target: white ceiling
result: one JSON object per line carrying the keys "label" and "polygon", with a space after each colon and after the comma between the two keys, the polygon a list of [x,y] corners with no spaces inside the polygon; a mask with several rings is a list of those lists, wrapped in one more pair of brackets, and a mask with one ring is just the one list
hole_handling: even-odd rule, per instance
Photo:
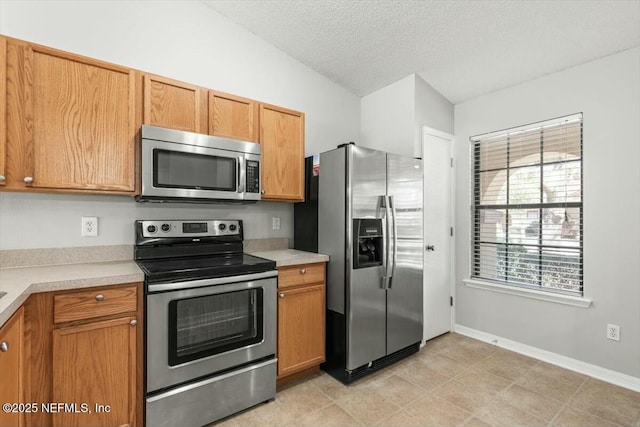
{"label": "white ceiling", "polygon": [[640,45],[640,0],[531,0],[517,1],[495,0],[377,0],[204,0],[210,7],[310,67],[360,96],[364,96],[413,73],[417,73],[454,104],[485,93],[510,86],[620,51]]}

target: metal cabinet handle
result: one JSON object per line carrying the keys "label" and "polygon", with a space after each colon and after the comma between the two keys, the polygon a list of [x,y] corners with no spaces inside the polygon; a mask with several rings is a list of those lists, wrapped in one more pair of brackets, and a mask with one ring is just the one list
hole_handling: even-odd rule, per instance
{"label": "metal cabinet handle", "polygon": [[285,294],[284,293],[280,293],[279,296],[281,299],[285,297]]}
{"label": "metal cabinet handle", "polygon": [[306,274],[306,269],[301,269],[300,272],[302,274]]}
{"label": "metal cabinet handle", "polygon": [[0,175],[0,182],[2,182],[6,180],[6,177],[4,175]]}
{"label": "metal cabinet handle", "polygon": [[29,184],[33,183],[34,179],[33,177],[27,176],[24,178],[24,182],[27,184]]}
{"label": "metal cabinet handle", "polygon": [[97,294],[95,297],[96,301],[103,301],[105,298],[103,294]]}
{"label": "metal cabinet handle", "polygon": [[7,352],[9,349],[9,343],[6,341],[2,341],[4,342],[0,343],[0,352]]}
{"label": "metal cabinet handle", "polygon": [[134,319],[130,321],[130,325],[135,326],[137,325],[137,321],[138,320]]}

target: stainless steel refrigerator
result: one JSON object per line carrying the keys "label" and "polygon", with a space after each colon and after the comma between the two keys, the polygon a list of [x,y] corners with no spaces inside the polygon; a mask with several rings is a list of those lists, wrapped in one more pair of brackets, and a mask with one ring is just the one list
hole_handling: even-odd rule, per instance
{"label": "stainless steel refrigerator", "polygon": [[330,260],[327,266],[327,359],[322,368],[343,382],[348,383],[417,351],[422,338],[423,318],[423,161],[348,144],[320,155],[317,206],[318,252],[330,255]]}

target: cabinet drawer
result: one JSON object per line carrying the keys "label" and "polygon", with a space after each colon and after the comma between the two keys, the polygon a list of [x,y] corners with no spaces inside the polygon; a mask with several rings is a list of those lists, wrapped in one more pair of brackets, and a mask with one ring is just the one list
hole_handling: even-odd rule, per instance
{"label": "cabinet drawer", "polygon": [[136,311],[137,305],[137,287],[134,285],[131,286],[114,288],[105,288],[62,294],[54,296],[54,323],[73,321]]}
{"label": "cabinet drawer", "polygon": [[278,268],[278,287],[283,288],[293,286],[325,282],[325,263],[317,263],[315,264],[310,264]]}

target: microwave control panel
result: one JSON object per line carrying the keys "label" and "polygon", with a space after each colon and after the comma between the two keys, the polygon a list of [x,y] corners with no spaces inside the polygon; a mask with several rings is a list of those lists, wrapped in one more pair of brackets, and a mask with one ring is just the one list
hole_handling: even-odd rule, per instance
{"label": "microwave control panel", "polygon": [[246,165],[246,193],[260,193],[260,165],[259,161],[247,160]]}

